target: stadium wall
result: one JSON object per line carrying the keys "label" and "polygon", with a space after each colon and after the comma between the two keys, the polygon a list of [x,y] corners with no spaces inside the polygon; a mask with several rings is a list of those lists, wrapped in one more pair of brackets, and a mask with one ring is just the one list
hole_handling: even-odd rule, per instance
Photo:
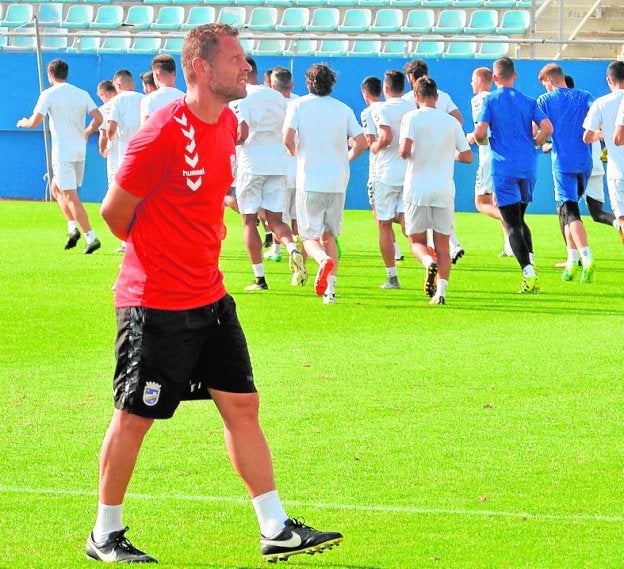
{"label": "stadium wall", "polygon": [[[15,128],[16,122],[23,116],[30,116],[39,93],[35,53],[3,53],[0,74],[0,82],[4,87],[0,92],[0,169],[3,179],[0,189],[0,198],[23,199],[43,199],[45,195],[45,154],[41,128],[33,130]],[[115,71],[121,68],[128,68],[138,80],[139,73],[150,68],[151,55],[122,55],[60,54],[45,52],[44,64],[58,56],[68,62],[70,69],[69,81],[88,91],[99,105],[95,90],[99,81],[112,78]],[[407,60],[378,58],[331,58],[331,66],[339,76],[333,95],[353,108],[358,117],[364,106],[358,86],[363,78],[371,74],[382,78],[386,69],[401,69]],[[492,61],[467,59],[463,60],[429,60],[430,72],[441,88],[450,94],[465,118],[465,129],[471,129],[470,99],[472,95],[470,85],[471,71],[482,65],[491,66]],[[85,180],[80,192],[84,202],[100,202],[106,191],[105,160],[98,154],[96,136],[92,136],[88,144]],[[605,76],[608,61],[564,61],[563,65],[565,72],[574,77],[577,87],[589,90],[596,97],[608,92]],[[554,213],[553,192],[549,155],[540,155],[538,179],[534,202],[529,211],[533,213]],[[366,190],[368,160],[365,154],[352,164],[350,181],[347,194],[347,209],[368,209]],[[296,94],[306,94],[304,75],[310,65],[321,60],[311,57],[286,58],[282,57],[258,57],[257,61],[260,72],[280,64],[293,70]],[[473,189],[477,159],[471,165],[457,164],[455,178],[457,189],[456,207],[458,211],[475,211]],[[547,62],[518,60],[516,64],[518,73],[517,88],[530,96],[536,97],[544,91],[537,79],[539,69]],[[179,72],[178,87],[184,88],[183,78]]]}

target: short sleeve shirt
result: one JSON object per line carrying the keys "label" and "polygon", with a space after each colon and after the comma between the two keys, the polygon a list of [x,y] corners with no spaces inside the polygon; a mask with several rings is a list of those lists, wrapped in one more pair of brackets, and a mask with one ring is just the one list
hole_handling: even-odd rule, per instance
{"label": "short sleeve shirt", "polygon": [[[360,118],[363,129],[365,135],[370,136],[377,136],[377,130],[374,123],[372,115],[373,110],[381,104],[381,101],[375,101],[361,112]],[[376,155],[370,152],[368,153],[369,165],[369,177],[368,181],[371,182],[375,179],[375,169]]]}
{"label": "short sleeve shirt", "polygon": [[130,141],[125,158],[116,175],[116,182],[128,192],[143,198],[136,210],[116,288],[115,307],[144,306],[157,309],[178,310],[194,308],[215,302],[225,295],[222,275],[218,266],[221,242],[225,235],[223,222],[224,198],[233,180],[237,126],[234,114],[226,107],[215,124],[207,124],[193,115],[182,98],[158,110]]}
{"label": "short sleeve shirt", "polygon": [[156,111],[171,102],[185,96],[184,92],[174,87],[165,86],[158,89],[145,96],[141,101],[140,112],[141,117],[150,116]]}
{"label": "short sleeve shirt", "polygon": [[[436,102],[436,108],[450,114],[452,112],[458,108],[448,93],[438,89],[438,99]],[[414,93],[413,89],[401,97],[412,104],[412,109],[416,108],[416,102]]]}
{"label": "short sleeve shirt", "polygon": [[128,143],[132,135],[138,131],[141,117],[140,108],[144,95],[133,91],[122,91],[111,100],[111,106],[109,120],[117,122],[118,126],[115,137],[118,137],[119,145],[119,155],[120,161],[123,157]]}

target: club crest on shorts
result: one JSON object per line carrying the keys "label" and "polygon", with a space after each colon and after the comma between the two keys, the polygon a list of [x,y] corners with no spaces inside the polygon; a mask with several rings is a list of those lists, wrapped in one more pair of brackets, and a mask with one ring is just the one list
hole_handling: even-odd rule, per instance
{"label": "club crest on shorts", "polygon": [[145,385],[143,393],[143,401],[146,405],[151,407],[156,405],[159,399],[161,391],[161,385],[156,382],[152,382],[148,381]]}

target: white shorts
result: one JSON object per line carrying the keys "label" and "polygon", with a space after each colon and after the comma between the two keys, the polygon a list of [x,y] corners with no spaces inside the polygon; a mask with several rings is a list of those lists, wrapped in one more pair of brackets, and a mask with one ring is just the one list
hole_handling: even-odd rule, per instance
{"label": "white shorts", "polygon": [[604,195],[603,175],[592,175],[589,179],[585,190],[584,195],[593,199],[600,202],[604,203],[605,200]]}
{"label": "white shorts", "polygon": [[288,224],[297,219],[296,210],[296,188],[293,186],[289,186],[286,190],[284,203],[282,213],[282,218],[283,222]]}
{"label": "white shorts", "polygon": [[407,202],[405,212],[405,229],[408,236],[420,233],[424,233],[429,229],[441,234],[448,235],[452,233],[454,222],[454,207],[418,206]]}
{"label": "white shorts", "polygon": [[405,209],[404,203],[402,199],[403,187],[389,185],[375,180],[373,192],[373,200],[375,208],[376,219],[380,221],[388,221],[393,220],[397,213],[403,213]]}
{"label": "white shorts", "polygon": [[324,233],[330,232],[335,236],[340,236],[346,193],[304,192],[299,191],[296,195],[297,217],[299,232],[302,239],[320,239]]}
{"label": "white shorts", "polygon": [[61,191],[71,190],[75,190],[83,184],[85,162],[84,161],[66,162],[52,162],[53,179]]}
{"label": "white shorts", "polygon": [[239,209],[241,214],[256,214],[261,208],[276,213],[282,211],[286,189],[286,175],[257,175],[246,172],[240,172],[236,182],[236,192]]}
{"label": "white shorts", "polygon": [[607,178],[607,186],[612,209],[615,216],[619,218],[624,216],[624,180],[620,179],[613,179]]}
{"label": "white shorts", "polygon": [[492,160],[488,160],[484,163],[479,163],[478,169],[476,174],[475,187],[475,196],[493,195]]}

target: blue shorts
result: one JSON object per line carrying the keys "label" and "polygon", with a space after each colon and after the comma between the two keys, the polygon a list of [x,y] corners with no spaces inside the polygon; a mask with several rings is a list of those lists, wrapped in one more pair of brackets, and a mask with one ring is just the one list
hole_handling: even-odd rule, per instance
{"label": "blue shorts", "polygon": [[553,171],[553,175],[555,190],[555,199],[558,206],[562,205],[566,201],[578,202],[585,191],[591,172],[591,171],[580,173],[565,173]]}
{"label": "blue shorts", "polygon": [[536,178],[520,178],[495,175],[493,177],[494,192],[499,207],[511,205],[518,203],[522,203],[529,204],[532,200],[532,196],[536,180]]}

